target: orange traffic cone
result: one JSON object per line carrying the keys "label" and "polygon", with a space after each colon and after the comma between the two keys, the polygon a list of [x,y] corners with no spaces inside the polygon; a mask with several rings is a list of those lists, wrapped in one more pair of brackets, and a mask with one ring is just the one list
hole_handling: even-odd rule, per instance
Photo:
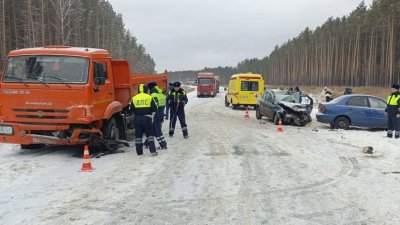
{"label": "orange traffic cone", "polygon": [[90,172],[94,170],[94,169],[91,164],[89,150],[88,151],[88,147],[86,144],[84,147],[83,162],[81,170],[81,172]]}
{"label": "orange traffic cone", "polygon": [[250,118],[249,115],[249,114],[247,106],[244,114],[244,118],[246,119]]}
{"label": "orange traffic cone", "polygon": [[280,117],[279,120],[277,132],[283,132],[283,130],[282,121]]}

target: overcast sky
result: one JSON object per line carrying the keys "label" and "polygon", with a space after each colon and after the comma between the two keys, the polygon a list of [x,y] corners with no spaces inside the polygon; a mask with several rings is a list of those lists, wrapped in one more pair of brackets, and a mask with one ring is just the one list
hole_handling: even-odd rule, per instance
{"label": "overcast sky", "polygon": [[[313,29],[323,23],[330,17],[340,17],[348,14],[358,6],[361,0],[200,0],[107,0],[112,4],[115,11],[122,14],[126,28],[132,31],[139,43],[143,44],[155,61],[157,71],[196,70],[206,67],[229,66],[236,66],[238,62],[246,58],[261,58],[269,55],[273,48],[296,36],[307,26]],[[365,0],[365,3],[369,6],[373,0]]]}

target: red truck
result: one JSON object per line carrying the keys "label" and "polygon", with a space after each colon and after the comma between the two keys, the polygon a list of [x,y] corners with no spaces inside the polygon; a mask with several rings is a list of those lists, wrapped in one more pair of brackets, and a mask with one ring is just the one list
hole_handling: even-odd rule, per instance
{"label": "red truck", "polygon": [[132,97],[137,91],[137,86],[142,83],[156,82],[163,89],[167,89],[167,72],[160,74],[137,75],[131,74],[127,60],[112,60],[108,51],[100,49],[86,48],[78,48],[66,46],[47,46],[39,48],[33,48],[11,51],[8,55],[0,82],[0,143],[20,144],[24,148],[35,148],[44,144],[59,145],[78,145],[90,143],[92,146],[110,149],[121,143],[127,145],[127,130],[133,128],[133,115],[129,112],[128,107]]}
{"label": "red truck", "polygon": [[204,73],[199,73],[197,77],[197,97],[206,96],[210,96],[215,97],[218,92],[219,94],[219,87],[220,83],[219,76],[218,76],[211,72],[208,72]]}

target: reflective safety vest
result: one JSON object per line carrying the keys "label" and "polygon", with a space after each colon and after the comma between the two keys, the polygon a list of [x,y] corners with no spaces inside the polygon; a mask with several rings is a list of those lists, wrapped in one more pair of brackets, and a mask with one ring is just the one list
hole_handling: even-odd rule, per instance
{"label": "reflective safety vest", "polygon": [[169,91],[169,92],[168,94],[172,96],[172,101],[175,102],[180,102],[180,96],[185,96],[186,94],[183,90],[182,93]]}
{"label": "reflective safety vest", "polygon": [[155,86],[155,89],[158,91],[151,94],[151,95],[156,98],[157,98],[158,102],[158,107],[161,107],[166,105],[166,96],[162,93],[162,89],[161,89],[157,86]]}
{"label": "reflective safety vest", "polygon": [[387,104],[390,105],[394,106],[398,105],[398,102],[400,98],[400,95],[392,95],[388,96],[387,100]]}
{"label": "reflective safety vest", "polygon": [[132,102],[136,109],[137,108],[151,108],[151,102],[153,99],[154,98],[150,95],[145,93],[139,93],[132,98]]}

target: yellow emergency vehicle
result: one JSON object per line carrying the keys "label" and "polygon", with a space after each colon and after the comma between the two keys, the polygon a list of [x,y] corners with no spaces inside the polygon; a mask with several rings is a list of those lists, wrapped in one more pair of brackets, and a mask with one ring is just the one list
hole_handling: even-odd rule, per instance
{"label": "yellow emergency vehicle", "polygon": [[235,74],[231,76],[229,83],[228,92],[225,98],[225,106],[229,107],[231,103],[234,110],[239,106],[245,106],[243,107],[253,106],[254,108],[257,106],[258,100],[257,98],[263,94],[264,90],[264,81],[262,75],[258,74],[247,73],[243,74]]}

